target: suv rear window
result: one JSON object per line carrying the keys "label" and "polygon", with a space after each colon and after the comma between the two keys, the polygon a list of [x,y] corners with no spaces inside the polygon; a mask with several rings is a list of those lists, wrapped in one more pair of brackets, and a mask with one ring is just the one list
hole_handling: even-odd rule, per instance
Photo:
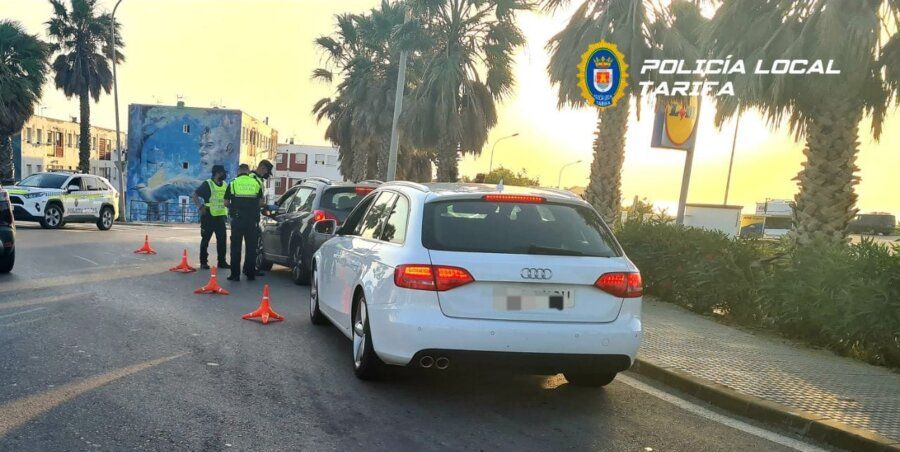
{"label": "suv rear window", "polygon": [[326,189],[318,207],[335,215],[340,221],[344,221],[347,216],[369,191],[358,193],[355,187],[338,187]]}
{"label": "suv rear window", "polygon": [[621,255],[611,233],[592,209],[579,205],[545,203],[539,204],[502,202],[498,203],[475,199],[440,201],[425,204],[423,220],[423,244],[426,248],[435,250],[494,253],[612,257]]}

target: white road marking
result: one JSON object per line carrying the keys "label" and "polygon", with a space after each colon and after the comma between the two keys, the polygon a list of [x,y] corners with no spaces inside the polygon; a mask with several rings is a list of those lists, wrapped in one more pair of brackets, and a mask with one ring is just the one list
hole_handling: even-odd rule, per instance
{"label": "white road marking", "polygon": [[100,265],[96,262],[87,258],[77,255],[72,255],[75,257],[79,259],[83,260],[96,266],[98,266]]}
{"label": "white road marking", "polygon": [[51,316],[46,316],[42,317],[35,318],[22,320],[3,324],[0,324],[0,327],[6,328],[9,327],[15,327],[47,320]]}
{"label": "white road marking", "polygon": [[799,451],[823,451],[825,450],[799,440],[761,428],[733,418],[723,415],[653,387],[629,376],[620,373],[615,380],[620,382],[670,403],[684,410],[696,415],[741,431]]}
{"label": "white road marking", "polygon": [[48,309],[45,307],[36,307],[38,308],[34,308],[26,310],[8,314],[0,315],[0,318],[4,318],[11,317],[27,313],[43,310]]}

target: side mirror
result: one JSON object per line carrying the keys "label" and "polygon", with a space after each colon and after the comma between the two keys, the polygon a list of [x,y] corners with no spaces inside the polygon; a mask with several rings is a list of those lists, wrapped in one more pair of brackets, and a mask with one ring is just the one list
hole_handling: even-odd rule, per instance
{"label": "side mirror", "polygon": [[67,187],[66,191],[69,193],[77,191],[80,191],[80,187],[76,185],[71,185]]}
{"label": "side mirror", "polygon": [[319,221],[314,224],[314,231],[319,234],[330,235],[334,235],[336,231],[337,227],[337,222],[331,219],[328,219]]}

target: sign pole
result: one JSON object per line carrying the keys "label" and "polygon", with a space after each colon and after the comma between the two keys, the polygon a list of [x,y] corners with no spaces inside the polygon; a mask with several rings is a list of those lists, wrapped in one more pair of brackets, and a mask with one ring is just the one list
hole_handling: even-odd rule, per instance
{"label": "sign pole", "polygon": [[690,148],[686,150],[683,176],[682,181],[676,221],[678,225],[684,225],[684,215],[691,174],[694,150],[692,146]]}

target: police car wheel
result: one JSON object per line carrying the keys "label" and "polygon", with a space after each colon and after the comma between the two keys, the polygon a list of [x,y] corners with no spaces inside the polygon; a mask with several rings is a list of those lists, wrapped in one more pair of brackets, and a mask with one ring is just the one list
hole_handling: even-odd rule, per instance
{"label": "police car wheel", "polygon": [[63,213],[60,207],[54,204],[50,204],[45,209],[44,216],[40,223],[43,228],[50,229],[55,229],[59,228],[64,224],[63,219]]}
{"label": "police car wheel", "polygon": [[101,210],[97,225],[98,229],[105,231],[110,229],[113,224],[113,211],[110,207],[105,207]]}

